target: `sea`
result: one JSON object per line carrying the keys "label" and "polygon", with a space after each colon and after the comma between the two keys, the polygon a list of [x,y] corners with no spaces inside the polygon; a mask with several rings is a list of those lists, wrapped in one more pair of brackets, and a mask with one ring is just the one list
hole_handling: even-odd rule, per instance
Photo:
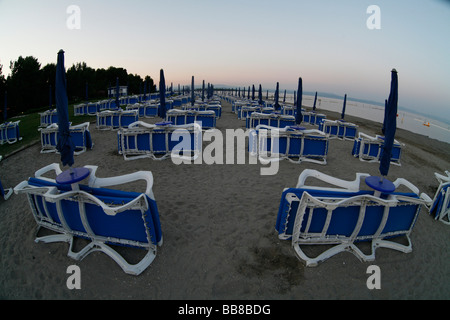
{"label": "sea", "polygon": [[[445,122],[423,115],[417,114],[411,111],[405,111],[400,108],[398,110],[397,127],[409,131],[435,139],[443,142],[450,143],[450,123]],[[346,110],[346,114],[382,123],[384,116],[384,107],[377,105],[363,102],[353,101],[347,97]],[[316,103],[316,109],[319,113],[321,109],[342,113],[343,99],[330,98],[318,96]],[[302,98],[302,105],[308,107],[313,107],[314,101],[314,96],[310,96],[304,94]],[[286,103],[292,104],[294,100],[294,94],[286,94]],[[283,101],[283,93],[280,98],[280,102]]]}

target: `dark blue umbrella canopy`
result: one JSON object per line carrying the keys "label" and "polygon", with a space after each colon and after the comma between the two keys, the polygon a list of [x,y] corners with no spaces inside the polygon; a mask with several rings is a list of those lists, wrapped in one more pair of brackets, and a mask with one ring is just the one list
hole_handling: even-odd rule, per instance
{"label": "dark blue umbrella canopy", "polygon": [[256,86],[252,85],[252,100],[255,100],[255,87]]}
{"label": "dark blue umbrella canopy", "polygon": [[296,120],[296,124],[300,124],[302,122],[303,118],[301,110],[302,102],[302,94],[303,90],[302,85],[302,78],[300,77],[298,81],[297,100],[297,105]]}
{"label": "dark blue umbrella canopy", "polygon": [[274,107],[276,111],[277,110],[280,108],[278,100],[279,100],[279,83],[277,82],[275,94],[274,101],[275,99],[274,103]]}
{"label": "dark blue umbrella canopy", "polygon": [[7,91],[5,91],[4,106],[4,120],[6,123],[7,119]]}
{"label": "dark blue umbrella canopy", "polygon": [[258,103],[261,105],[263,105],[262,91],[262,87],[260,83],[259,85],[258,98]]}
{"label": "dark blue umbrella canopy", "polygon": [[344,120],[345,113],[346,107],[347,94],[345,94],[344,98],[343,107],[341,115],[341,120]]}
{"label": "dark blue umbrella canopy", "polygon": [[191,105],[193,106],[195,102],[194,89],[194,76],[192,76],[191,87]]}
{"label": "dark blue umbrella canopy", "polygon": [[314,104],[313,105],[313,109],[311,110],[315,111],[316,109],[317,94],[317,91],[315,94]]}
{"label": "dark blue umbrella canopy", "polygon": [[388,105],[387,107],[388,102],[389,101],[385,100],[385,104],[384,117],[383,121],[382,130],[383,136],[385,133],[386,119],[387,115]]}
{"label": "dark blue umbrella canopy", "polygon": [[165,119],[166,115],[166,105],[165,101],[166,87],[165,83],[164,72],[162,68],[160,71],[160,81],[159,85],[160,89],[160,108],[158,109],[159,115],[161,118]]}
{"label": "dark blue umbrella canopy", "polygon": [[[203,80],[202,89],[202,101],[204,101],[205,95],[205,80]],[[209,83],[208,86],[209,88]]]}
{"label": "dark blue umbrella canopy", "polygon": [[384,145],[380,161],[379,169],[382,176],[386,176],[388,173],[390,165],[391,156],[394,140],[396,130],[398,95],[398,77],[397,72],[394,68],[391,72],[391,83],[390,92],[387,104],[387,111],[385,127],[385,138]]}
{"label": "dark blue umbrella canopy", "polygon": [[60,50],[58,53],[56,70],[55,87],[56,106],[58,117],[58,138],[57,149],[60,153],[63,166],[67,165],[71,167],[74,163],[74,151],[75,147],[71,137],[69,121],[66,74],[64,64],[64,51]]}
{"label": "dark blue umbrella canopy", "polygon": [[283,103],[287,102],[286,101],[286,89],[284,90]]}

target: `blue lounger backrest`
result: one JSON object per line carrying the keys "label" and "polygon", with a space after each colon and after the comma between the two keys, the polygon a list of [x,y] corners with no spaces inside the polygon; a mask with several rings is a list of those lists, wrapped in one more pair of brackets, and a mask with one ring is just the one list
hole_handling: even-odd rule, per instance
{"label": "blue lounger backrest", "polygon": [[[373,195],[373,191],[368,191],[362,190],[357,192],[343,191],[330,191],[296,188],[289,188],[284,191],[281,198],[276,224],[276,229],[280,237],[285,238],[292,236],[295,219],[299,204],[299,201],[293,201],[290,206],[286,198],[288,193],[294,193],[299,200],[305,191],[315,197],[339,198],[346,199],[357,196],[368,195]],[[340,235],[348,237],[352,234],[357,223],[360,212],[360,206],[346,206],[335,209],[327,231],[327,236]],[[400,205],[390,208],[389,215],[384,228],[381,233],[386,234],[391,232],[406,231],[410,230],[415,220],[418,204],[400,204]],[[371,236],[377,231],[383,217],[384,207],[380,205],[366,206],[366,212],[362,226],[358,233],[358,237]],[[308,233],[321,233],[327,217],[327,210],[324,208],[316,208],[310,223]],[[309,212],[305,212],[305,216],[302,222],[301,230],[305,230],[309,215]],[[417,195],[413,193],[394,193],[394,195],[401,195],[413,198],[418,199]]]}
{"label": "blue lounger backrest", "polygon": [[[99,206],[89,203],[85,203],[88,222],[94,234],[99,236],[116,238],[147,243],[147,236],[146,232],[148,232],[153,244],[158,244],[162,238],[161,226],[156,201],[146,196],[149,207],[144,215],[145,228],[143,223],[141,210],[137,209],[129,210],[118,213],[114,216],[107,215]],[[141,193],[129,192],[103,188],[94,188],[84,185],[80,185],[80,190],[88,193],[96,197],[108,205],[123,205],[138,197]],[[81,221],[79,211],[79,203],[76,201],[66,200],[62,200],[61,204],[64,214],[67,223],[72,230],[87,233]],[[44,207],[45,205],[52,218],[56,223],[61,224],[57,211],[55,203],[47,202],[44,205],[44,197],[35,195],[33,200],[35,204],[41,212],[45,212]],[[63,185],[35,178],[30,178],[28,182],[30,185],[38,187],[56,187],[61,192],[66,192],[71,191],[70,185]]]}

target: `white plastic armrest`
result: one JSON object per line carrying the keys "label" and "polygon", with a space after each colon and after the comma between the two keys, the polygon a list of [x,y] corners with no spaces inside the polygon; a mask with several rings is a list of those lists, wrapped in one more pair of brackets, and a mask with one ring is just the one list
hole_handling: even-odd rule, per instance
{"label": "white plastic armrest", "polygon": [[55,180],[52,180],[41,176],[51,171],[54,171],[56,175],[58,175],[63,172],[62,171],[58,163],[55,163],[48,165],[40,169],[35,172],[35,177],[37,178],[54,181]]}
{"label": "white plastic armrest", "polygon": [[348,190],[355,191],[359,191],[360,181],[361,177],[368,177],[370,174],[362,173],[356,173],[356,179],[352,181],[343,180],[327,175],[316,170],[310,169],[305,169],[300,175],[298,179],[297,188],[306,187],[305,182],[307,178],[312,177],[328,183]]}
{"label": "white plastic armrest", "polygon": [[430,207],[431,207],[431,206],[433,202],[433,200],[425,193],[421,193],[420,198],[425,202],[426,202],[425,206]]}
{"label": "white plastic armrest", "polygon": [[114,177],[104,178],[99,178],[94,175],[98,167],[96,166],[84,166],[88,168],[91,172],[89,179],[89,186],[95,188],[114,186],[132,182],[139,180],[143,180],[146,181],[146,189],[145,194],[149,196],[150,198],[154,200],[154,195],[152,190],[153,184],[153,174],[149,171],[140,171],[133,173]]}
{"label": "white plastic armrest", "polygon": [[419,189],[410,182],[407,180],[403,178],[397,178],[393,183],[396,189],[401,185],[403,185],[408,188],[414,193],[417,195],[419,195]]}

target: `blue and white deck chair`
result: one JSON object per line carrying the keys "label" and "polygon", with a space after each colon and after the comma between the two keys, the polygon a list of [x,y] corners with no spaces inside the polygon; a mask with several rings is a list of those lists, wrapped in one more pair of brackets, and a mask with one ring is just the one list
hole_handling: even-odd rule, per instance
{"label": "blue and white deck chair", "polygon": [[294,116],[288,115],[284,115],[273,113],[268,114],[259,112],[252,112],[249,117],[246,118],[246,128],[255,128],[260,125],[264,125],[272,127],[280,128],[284,128],[288,126],[295,126],[296,124]]}
{"label": "blue and white deck chair", "polygon": [[0,127],[0,145],[5,144],[5,143],[12,144],[23,139],[20,137],[20,133],[19,126],[20,120],[17,121],[13,122],[6,122],[1,124]]}
{"label": "blue and white deck chair", "polygon": [[[156,256],[157,246],[161,246],[163,241],[157,205],[152,191],[153,183],[152,173],[148,171],[142,171],[120,176],[105,178],[96,177],[97,166],[84,166],[91,171],[87,185],[78,184],[75,186],[58,184],[55,180],[47,177],[51,173],[60,174],[61,170],[58,164],[52,164],[37,171],[34,176],[20,183],[14,188],[15,194],[26,194],[34,218],[38,226],[35,242],[51,243],[56,242],[69,242],[68,256],[76,260],[81,260],[91,252],[100,251],[108,255],[128,274],[138,275],[150,265]],[[136,264],[129,263],[113,246],[133,247],[143,249],[147,251],[144,257]],[[116,190],[119,186],[143,179],[146,183],[145,192],[129,192]],[[78,252],[73,251],[75,238],[84,238],[91,242]],[[39,228],[45,228],[57,233],[52,235],[38,236]]]}
{"label": "blue and white deck chair", "polygon": [[[93,144],[90,133],[89,128],[89,121],[78,125],[70,126],[70,131],[73,142],[75,146],[74,154],[77,155],[81,154],[88,150],[93,148]],[[58,152],[56,148],[58,141],[58,125],[55,123],[47,127],[39,129],[41,134],[41,153],[53,153]]]}
{"label": "blue and white deck chair", "polygon": [[58,123],[58,117],[57,110],[55,109],[51,110],[48,110],[42,113],[40,113],[40,126],[42,127],[46,127],[54,123]]}
{"label": "blue and white deck chair", "polygon": [[175,125],[183,125],[197,123],[201,123],[202,129],[211,129],[215,128],[216,124],[216,113],[213,111],[204,111],[184,110],[172,109],[167,111],[166,116],[166,120],[171,122]]}
{"label": "blue and white deck chair", "polygon": [[317,113],[312,111],[308,112],[302,112],[303,120],[303,122],[308,123],[312,125],[319,125],[325,118],[326,120],[326,115],[324,114]]}
{"label": "blue and white deck chair", "polygon": [[12,194],[13,193],[13,189],[12,188],[8,188],[4,189],[0,179],[0,196],[1,196],[5,199],[3,200],[8,200]]}
{"label": "blue and white deck chair", "polygon": [[141,103],[137,103],[132,105],[128,105],[126,108],[128,110],[138,110],[138,113],[139,117],[151,118],[159,116],[158,115],[158,108],[159,108],[158,104],[149,102],[145,102]]}
{"label": "blue and white deck chair", "polygon": [[132,123],[137,122],[139,117],[138,110],[125,110],[120,109],[115,111],[110,110],[99,112],[97,114],[97,129],[104,130],[113,130],[128,127]]}
{"label": "blue and white deck chair", "polygon": [[[384,137],[377,135],[373,137],[363,133],[359,132],[358,137],[359,138],[355,138],[352,153],[353,156],[360,159],[361,161],[372,162],[379,162],[382,154],[384,142]],[[395,140],[392,150],[391,160],[391,164],[400,166],[401,165],[400,161],[402,148],[406,145]]]}
{"label": "blue and white deck chair", "polygon": [[[374,191],[360,190],[360,179],[370,175],[357,172],[355,181],[346,181],[332,177],[315,170],[307,169],[300,174],[296,188],[285,189],[282,194],[276,224],[276,230],[280,239],[290,239],[298,258],[305,262],[307,266],[315,266],[319,263],[341,252],[349,251],[362,261],[375,261],[375,250],[379,247],[389,248],[407,253],[412,251],[411,233],[422,205],[427,205],[431,200],[424,192],[419,196],[419,189],[406,180],[399,177],[394,183],[396,190],[402,188],[408,192],[395,192],[391,194],[383,194],[379,197],[374,196]],[[305,184],[306,178],[314,178],[333,187],[327,187],[309,186]],[[370,243],[370,253],[364,253],[356,244],[364,241]],[[392,239],[398,237],[405,237],[408,244],[402,244]]]}
{"label": "blue and white deck chair", "polygon": [[436,173],[435,172],[435,176],[439,183],[439,185],[434,197],[432,203],[429,207],[429,212],[435,219],[440,221],[446,224],[450,225],[450,172],[445,170],[446,176]]}
{"label": "blue and white deck chair", "polygon": [[74,116],[78,116],[87,115],[87,104],[85,103],[80,104],[74,105]]}
{"label": "blue and white deck chair", "polygon": [[239,109],[238,114],[238,119],[246,121],[245,120],[249,117],[250,117],[253,112],[261,113],[261,107],[259,106],[255,106],[251,105],[253,106],[243,106]]}
{"label": "blue and white deck chair", "polygon": [[281,128],[272,127],[263,125],[259,125],[254,129],[249,131],[249,151],[250,155],[259,157],[261,162],[268,162],[286,159],[294,163],[300,163],[304,161],[320,164],[326,164],[329,143],[328,136],[321,131],[314,129],[307,130],[296,126]]}
{"label": "blue and white deck chair", "polygon": [[334,121],[325,119],[320,122],[319,126],[319,130],[323,131],[325,133],[330,135],[330,139],[335,138],[342,140],[354,140],[356,137],[358,129],[358,126],[352,123],[347,122],[342,120],[336,120]]}
{"label": "blue and white deck chair", "polygon": [[294,116],[296,115],[296,106],[286,105],[282,105],[281,108],[281,112],[283,115],[287,115]]}
{"label": "blue and white deck chair", "polygon": [[207,104],[206,111],[214,111],[216,115],[216,119],[218,119],[221,117],[222,111],[222,107],[220,103],[220,102],[213,101]]}
{"label": "blue and white deck chair", "polygon": [[132,124],[127,128],[124,128],[118,131],[118,152],[123,155],[125,160],[132,160],[144,158],[150,158],[154,160],[163,160],[172,157],[189,160],[194,160],[202,153],[202,129],[199,124],[195,123],[184,125],[173,125],[169,122],[163,122],[159,124],[149,124],[139,121]]}

